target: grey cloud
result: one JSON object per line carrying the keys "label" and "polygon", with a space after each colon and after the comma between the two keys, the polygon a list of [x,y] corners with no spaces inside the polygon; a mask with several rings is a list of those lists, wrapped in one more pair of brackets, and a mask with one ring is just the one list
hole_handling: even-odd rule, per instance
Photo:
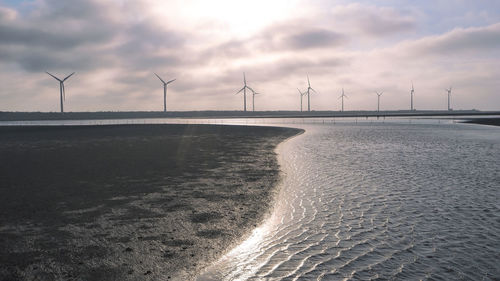
{"label": "grey cloud", "polygon": [[274,63],[258,66],[255,72],[257,76],[255,77],[260,81],[271,82],[277,78],[275,77],[285,78],[299,74],[305,75],[308,74],[317,74],[324,75],[326,72],[331,73],[333,70],[350,64],[349,59],[345,58],[330,57],[328,58],[317,59],[307,58],[289,58],[280,60]]}
{"label": "grey cloud", "polygon": [[145,81],[153,78],[153,73],[145,73],[147,72],[139,73],[131,72],[127,72],[119,75],[119,77],[115,78],[114,81],[120,84],[123,84],[128,86],[131,85],[131,86],[143,83]]}
{"label": "grey cloud", "polygon": [[267,51],[281,51],[292,50],[297,51],[318,48],[328,48],[337,47],[345,44],[348,40],[347,36],[329,28],[319,28],[315,27],[314,23],[307,19],[298,18],[294,18],[286,21],[274,24],[268,27],[264,30],[254,40],[258,40],[260,49]]}
{"label": "grey cloud", "polygon": [[306,51],[310,49],[326,49],[340,46],[346,43],[348,40],[347,36],[331,30],[315,28],[305,28],[296,25],[295,20],[273,25],[252,37],[244,39],[232,39],[223,43],[208,48],[201,53],[196,57],[196,61],[202,61],[207,62],[220,59],[229,59],[249,57],[265,53],[277,53],[285,51]]}
{"label": "grey cloud", "polygon": [[71,48],[92,42],[95,43],[96,41],[100,42],[109,40],[109,33],[101,32],[96,32],[88,33],[67,31],[69,32],[58,32],[56,33],[44,30],[37,27],[24,27],[20,26],[16,23],[10,24],[0,23],[0,29],[1,45],[22,45],[38,47],[46,47],[56,51]]}
{"label": "grey cloud", "polygon": [[9,20],[3,20],[0,24],[0,32],[2,32],[2,44],[15,44],[38,47],[48,47],[57,50],[72,48],[77,46],[106,43],[113,39],[115,32],[118,28],[117,24],[109,18],[108,13],[111,11],[109,7],[94,1],[75,0],[71,1],[61,1],[47,0],[39,2],[35,12]]}
{"label": "grey cloud", "polygon": [[[109,59],[109,54],[96,51],[113,40],[115,25],[111,22],[106,23],[104,12],[99,10],[100,6],[93,6],[91,1],[61,1],[59,2],[38,2],[37,10],[29,14],[12,16],[2,16],[0,20],[0,47],[1,53],[0,60],[5,62],[16,63],[26,71],[34,72],[58,68],[76,70],[87,69],[104,65]],[[84,18],[91,13],[91,19]],[[69,11],[69,6],[74,11]],[[3,7],[2,11],[7,10]]]}
{"label": "grey cloud", "polygon": [[181,55],[177,53],[175,54],[165,54],[153,52],[135,52],[125,53],[118,51],[115,53],[124,58],[116,62],[115,66],[119,66],[125,71],[151,71],[157,69],[165,70],[175,68],[186,66],[187,63]]}
{"label": "grey cloud", "polygon": [[159,67],[163,65],[179,65],[183,62],[177,54],[165,54],[165,49],[180,49],[188,35],[167,30],[158,26],[155,22],[146,18],[139,20],[129,20],[118,5],[112,6],[105,2],[76,0],[72,1],[63,1],[47,0],[38,2],[36,11],[26,15],[18,15],[12,10],[0,7],[0,57],[0,61],[16,63],[27,71],[34,72],[50,69],[58,68],[79,70],[120,65],[130,69],[147,69]]}
{"label": "grey cloud", "polygon": [[379,36],[402,32],[414,29],[415,25],[414,21],[406,18],[394,18],[390,17],[384,18],[374,15],[367,15],[365,18],[359,19],[358,25],[365,33]]}
{"label": "grey cloud", "polygon": [[474,52],[491,50],[492,51],[497,51],[500,47],[500,24],[495,24],[485,27],[462,29],[457,29],[440,36],[434,37],[430,37],[419,40],[406,46],[411,54],[436,55],[451,54],[461,52]]}
{"label": "grey cloud", "polygon": [[199,57],[205,60],[209,59],[228,58],[235,58],[244,56],[249,54],[252,52],[250,48],[247,47],[247,44],[253,40],[251,39],[247,42],[240,40],[234,40],[234,39],[222,43],[215,46],[210,47],[201,53]]}
{"label": "grey cloud", "polygon": [[77,52],[58,52],[47,50],[43,48],[30,48],[24,47],[0,46],[0,61],[11,63],[16,63],[28,72],[36,72],[45,71],[49,69],[56,69],[77,71],[93,69],[111,64],[113,60],[111,57],[104,55],[98,55],[93,51]]}
{"label": "grey cloud", "polygon": [[43,22],[48,22],[52,26],[60,26],[62,29],[68,26],[58,24],[59,21],[69,20],[74,23],[81,22],[99,23],[104,20],[107,21],[108,15],[112,10],[113,7],[106,5],[104,1],[90,0],[74,0],[70,1],[58,0],[45,0],[39,3],[37,12],[31,16],[31,20],[39,20]]}
{"label": "grey cloud", "polygon": [[332,31],[321,29],[311,29],[288,35],[284,38],[282,42],[285,46],[289,46],[293,49],[301,49],[318,48],[333,47],[337,46],[341,44],[345,41],[345,37],[338,33]]}
{"label": "grey cloud", "polygon": [[162,30],[150,22],[141,22],[132,24],[122,32],[127,39],[127,42],[122,45],[119,50],[127,53],[149,51],[158,49],[175,48],[181,47],[185,41],[184,35],[171,31]]}

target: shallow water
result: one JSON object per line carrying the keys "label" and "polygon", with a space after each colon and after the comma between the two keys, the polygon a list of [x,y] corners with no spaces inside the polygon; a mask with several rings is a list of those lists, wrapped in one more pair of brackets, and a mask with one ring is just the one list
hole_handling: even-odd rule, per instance
{"label": "shallow water", "polygon": [[500,127],[457,124],[427,124],[378,123],[374,124],[323,124],[301,125],[307,132],[280,145],[281,168],[286,173],[275,208],[270,216],[250,237],[207,270],[197,280],[372,280],[376,279],[417,280],[490,280],[500,277]]}

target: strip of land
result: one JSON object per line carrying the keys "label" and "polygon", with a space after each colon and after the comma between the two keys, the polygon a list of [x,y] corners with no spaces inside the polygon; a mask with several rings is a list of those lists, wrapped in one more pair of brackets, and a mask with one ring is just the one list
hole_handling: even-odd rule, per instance
{"label": "strip of land", "polygon": [[465,116],[473,116],[500,115],[500,111],[457,110],[450,111],[436,110],[399,110],[377,111],[316,111],[311,111],[227,111],[183,111],[179,112],[137,111],[127,112],[123,111],[111,112],[67,112],[63,113],[55,112],[0,112],[0,121],[29,121],[52,120],[91,120],[114,119],[136,119],[159,118],[350,118],[354,117],[363,118],[375,117],[379,118],[392,117],[427,117],[438,116],[442,117]]}
{"label": "strip of land", "polygon": [[464,123],[470,123],[486,125],[500,126],[500,118],[496,117],[497,118],[472,118],[468,120],[464,121]]}
{"label": "strip of land", "polygon": [[262,220],[272,204],[280,174],[274,150],[277,144],[301,131],[296,129],[267,127],[189,125],[114,125],[110,126],[62,126],[0,127],[0,270],[0,280],[189,280],[200,270],[233,246]]}

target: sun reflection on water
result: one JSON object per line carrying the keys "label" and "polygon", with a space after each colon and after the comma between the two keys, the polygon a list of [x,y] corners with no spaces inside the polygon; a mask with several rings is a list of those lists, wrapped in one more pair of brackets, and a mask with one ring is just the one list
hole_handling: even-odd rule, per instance
{"label": "sun reflection on water", "polygon": [[[232,280],[236,281],[241,280],[246,280],[254,275],[261,266],[260,263],[265,263],[265,260],[256,259],[262,252],[262,246],[273,231],[273,228],[282,221],[278,216],[279,212],[276,207],[273,212],[263,223],[263,224],[254,229],[249,237],[240,244],[234,248],[214,264],[207,268],[205,272],[195,280],[201,281],[222,280]],[[230,272],[229,275],[221,276],[221,272]],[[221,270],[221,268],[226,268],[232,270]]]}

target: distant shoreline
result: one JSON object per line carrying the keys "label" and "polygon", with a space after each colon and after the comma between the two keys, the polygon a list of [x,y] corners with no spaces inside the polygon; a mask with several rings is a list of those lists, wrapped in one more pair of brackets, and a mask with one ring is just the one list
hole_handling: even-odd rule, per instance
{"label": "distant shoreline", "polygon": [[205,119],[222,118],[322,118],[369,117],[406,117],[455,116],[471,116],[500,115],[500,111],[457,110],[455,111],[430,110],[417,110],[413,111],[405,110],[394,110],[392,111],[347,111],[343,112],[337,111],[313,111],[309,112],[291,111],[258,111],[254,112],[250,111],[193,111],[171,112],[145,111],[117,112],[67,112],[63,113],[53,112],[0,112],[0,121],[28,121],[51,120],[88,120],[111,119],[140,119],[163,118],[201,118]]}
{"label": "distant shoreline", "polygon": [[50,280],[74,280],[159,280],[170,276],[172,280],[188,280],[234,245],[261,221],[272,205],[280,176],[275,147],[284,140],[303,131],[298,129],[274,127],[198,125],[107,125],[103,126],[26,126],[0,127],[0,214],[0,249],[0,280],[31,280],[35,276]]}
{"label": "distant shoreline", "polygon": [[500,117],[498,118],[476,118],[465,121],[463,122],[466,123],[470,123],[484,125],[500,126]]}

